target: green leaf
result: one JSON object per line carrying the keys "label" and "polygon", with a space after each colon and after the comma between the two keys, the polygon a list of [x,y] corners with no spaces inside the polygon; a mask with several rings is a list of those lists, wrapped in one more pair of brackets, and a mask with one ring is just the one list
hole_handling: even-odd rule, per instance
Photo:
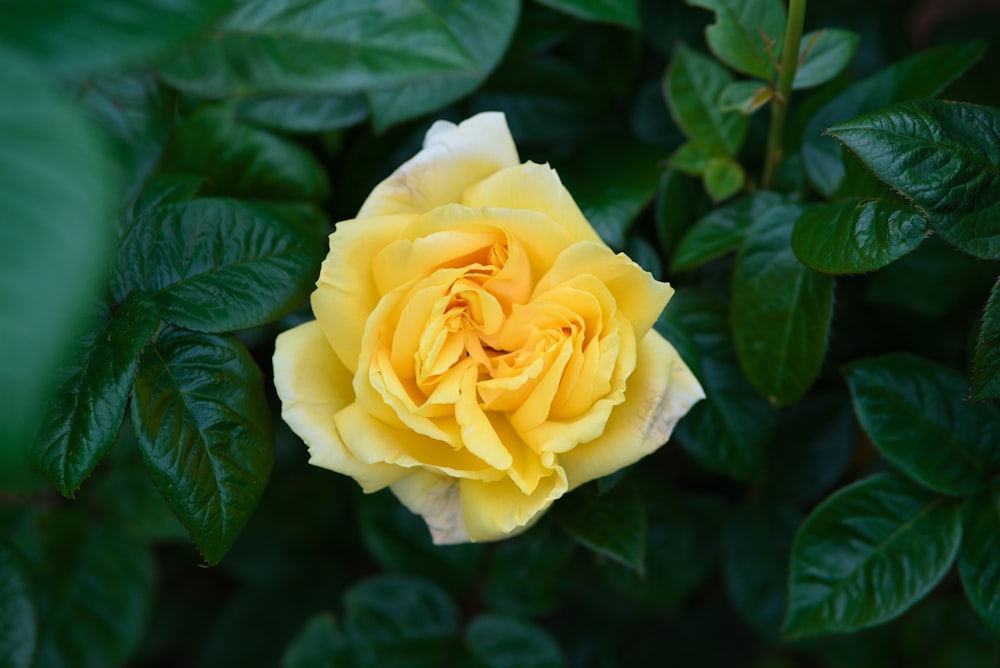
{"label": "green leaf", "polygon": [[1000,561],[996,560],[1000,548],[1000,494],[995,485],[966,500],[963,512],[963,524],[964,534],[958,564],[959,572],[966,595],[973,608],[994,632],[1000,633]]}
{"label": "green leaf", "polygon": [[480,0],[474,3],[446,2],[440,0],[428,4],[475,62],[475,69],[466,75],[446,74],[397,87],[370,90],[365,94],[372,113],[374,129],[380,132],[389,127],[443,107],[473,92],[496,67],[505,53],[518,23],[520,4],[517,0]]}
{"label": "green leaf", "polygon": [[458,38],[426,1],[414,0],[374,0],[361,6],[341,0],[247,0],[216,24],[212,30],[160,69],[166,81],[186,92],[211,99],[250,93],[317,93],[338,95],[402,84],[449,73],[459,75],[474,71],[477,65]]}
{"label": "green leaf", "polygon": [[804,89],[814,87],[827,82],[844,70],[853,58],[860,40],[860,35],[852,31],[840,29],[821,29],[802,36],[799,54],[799,62],[792,85],[793,89]]}
{"label": "green leaf", "polygon": [[557,163],[559,174],[572,194],[587,219],[598,233],[613,249],[624,249],[626,233],[633,222],[652,200],[658,187],[661,174],[659,165],[662,155],[659,150],[628,138],[620,138],[613,140],[588,142],[564,163]]}
{"label": "green leaf", "polygon": [[712,295],[688,289],[673,296],[656,327],[678,350],[682,358],[699,380],[706,393],[706,399],[696,404],[678,424],[675,432],[681,445],[688,454],[709,469],[741,479],[757,479],[763,474],[763,454],[760,446],[772,436],[777,417],[776,413],[748,382],[738,364],[732,342],[725,304]]}
{"label": "green leaf", "polygon": [[827,499],[804,521],[792,546],[789,605],[784,632],[792,637],[849,632],[876,625],[897,617],[926,595],[948,571],[957,554],[962,534],[960,501],[931,494],[897,475],[885,474],[865,479],[840,491]]}
{"label": "green leaf", "polygon": [[783,5],[779,0],[687,0],[689,4],[714,11],[716,22],[705,30],[706,41],[714,55],[725,64],[737,71],[769,81],[775,80],[775,65],[780,58],[787,16]]}
{"label": "green leaf", "polygon": [[465,633],[465,642],[467,649],[477,660],[476,666],[483,668],[560,668],[566,665],[561,649],[554,639],[540,627],[512,618],[489,613],[477,615],[469,624]]}
{"label": "green leaf", "polygon": [[203,194],[261,199],[305,200],[322,203],[330,194],[325,171],[313,155],[301,146],[260,128],[237,122],[231,109],[211,107],[190,116],[172,138],[161,167],[162,171],[206,175],[209,179]]}
{"label": "green leaf", "polygon": [[235,104],[235,116],[239,120],[286,132],[303,133],[327,132],[353,126],[367,119],[369,114],[367,102],[362,94],[331,95],[317,94],[295,96],[261,95],[240,99]]}
{"label": "green leaf", "polygon": [[965,401],[969,384],[966,376],[946,366],[907,354],[891,354],[857,362],[845,368],[845,374],[859,421],[881,453],[895,466],[912,479],[931,490],[947,494],[966,495],[980,490],[1000,466],[1000,454],[995,446],[1000,436],[1000,409],[991,404],[976,404]]}
{"label": "green leaf", "polygon": [[167,173],[157,175],[149,180],[134,202],[130,214],[130,221],[149,212],[158,206],[188,201],[198,196],[201,190],[207,183],[207,177],[196,175]]}
{"label": "green leaf", "polygon": [[601,21],[621,25],[635,30],[640,27],[639,0],[537,0],[539,3],[587,21]]}
{"label": "green leaf", "polygon": [[135,376],[140,353],[161,322],[154,302],[142,292],[132,292],[104,325],[82,338],[80,347],[71,363],[68,379],[61,385],[36,438],[36,458],[40,467],[63,495],[71,498],[114,443],[120,429]]}
{"label": "green leaf", "polygon": [[584,546],[593,551],[635,570],[640,576],[644,574],[647,530],[645,511],[637,489],[631,484],[621,483],[604,493],[599,492],[596,485],[585,486],[560,502],[556,509],[557,521],[571,536]]}
{"label": "green leaf", "polygon": [[736,161],[729,157],[716,157],[711,159],[706,163],[703,175],[703,181],[706,192],[712,197],[713,201],[718,202],[729,198],[738,193],[743,188],[745,181],[745,173],[742,166]]}
{"label": "green leaf", "polygon": [[18,552],[5,542],[0,542],[0,664],[6,668],[30,668],[37,644],[39,617],[35,590],[28,566]]}
{"label": "green leaf", "polygon": [[458,610],[450,598],[440,589],[423,580],[399,576],[380,576],[363,582],[349,590],[344,597],[344,633],[351,644],[356,666],[392,666],[402,668],[415,668],[433,665],[445,665],[445,660],[452,650],[453,637],[458,627]]}
{"label": "green leaf", "polygon": [[195,36],[232,4],[231,0],[133,0],[126,4],[113,0],[89,0],[85,3],[68,0],[54,0],[41,4],[25,0],[15,0],[4,4],[4,19],[0,28],[0,41],[11,44],[45,64],[47,68],[63,77],[84,75],[104,70],[132,68],[164,55],[172,48]]}
{"label": "green leaf", "polygon": [[750,382],[771,401],[779,405],[791,404],[803,396],[819,374],[825,355],[832,312],[834,281],[831,276],[817,273],[803,265],[796,257],[791,247],[792,227],[805,208],[799,205],[786,205],[769,209],[747,229],[747,237],[736,259],[731,306],[732,328],[737,356]]}
{"label": "green leaf", "polygon": [[209,565],[219,562],[242,530],[262,495],[272,464],[272,431],[260,371],[246,350],[232,338],[168,329],[146,348],[140,361],[132,410],[132,416],[144,460],[157,487],[190,533]]}
{"label": "green leaf", "polygon": [[899,100],[935,96],[982,57],[986,47],[982,42],[950,45],[928,50],[909,57],[848,88],[821,107],[807,124],[804,133],[802,157],[810,181],[823,196],[830,197],[839,189],[845,173],[839,143],[824,134],[827,128],[866,112],[881,108]]}
{"label": "green leaf", "polygon": [[679,241],[702,211],[705,198],[695,195],[698,191],[697,182],[679,170],[667,168],[663,173],[654,209],[657,236],[659,241],[661,257],[665,259],[671,257]]}
{"label": "green leaf", "polygon": [[[553,529],[549,523],[543,522],[530,531],[497,545],[491,556],[482,591],[482,599],[490,610],[501,612],[522,617],[536,616],[552,612],[558,608],[574,587],[574,579],[566,576],[572,567],[576,544],[564,532]],[[531,587],[523,587],[524,582],[533,582]]]}
{"label": "green leaf", "polygon": [[349,665],[349,649],[333,616],[328,613],[321,613],[310,618],[286,650],[281,661],[282,668],[330,668]]}
{"label": "green leaf", "polygon": [[711,151],[693,141],[687,141],[680,146],[671,156],[669,161],[671,167],[675,168],[685,174],[692,176],[701,176],[713,155]]}
{"label": "green leaf", "polygon": [[664,93],[673,117],[686,136],[715,155],[735,156],[743,144],[748,126],[747,118],[738,112],[724,112],[720,109],[718,101],[724,89],[733,82],[733,77],[724,67],[712,59],[696,52],[680,44],[676,49],[664,78]]}
{"label": "green leaf", "polygon": [[945,666],[994,666],[1000,664],[1000,642],[988,626],[984,624],[961,595],[936,597],[917,607],[901,621],[900,637],[893,644],[903,650],[899,659],[902,664],[916,668],[939,668]]}
{"label": "green leaf", "polygon": [[833,274],[847,274],[862,273],[880,269],[915,249],[925,238],[927,231],[927,220],[923,213],[898,198],[870,198],[855,197],[829,204],[816,206],[805,211],[795,223],[792,238],[792,245],[796,255],[805,265],[817,271]]}
{"label": "green leaf", "polygon": [[[322,240],[325,223],[322,213],[312,209],[289,209],[293,215],[276,216],[281,210],[223,198],[206,198],[160,206],[137,218],[119,243],[111,284],[112,292],[118,299],[135,289],[146,291],[155,301],[164,320],[193,330],[220,332],[247,328],[271,321],[289,312],[303,302],[312,288],[324,248]],[[305,226],[297,218],[304,210],[311,220]]]}
{"label": "green leaf", "polygon": [[76,326],[99,291],[113,239],[114,206],[117,200],[112,175],[95,131],[69,103],[47,87],[44,75],[16,54],[0,47],[0,86],[5,101],[0,107],[0,184],[0,292],[3,296],[3,310],[0,322],[0,467],[0,488],[23,489],[28,482],[30,445],[52,392],[56,389],[58,364],[73,342]]}
{"label": "green leaf", "polygon": [[880,179],[912,201],[928,215],[931,227],[948,242],[977,257],[996,259],[1000,257],[1000,110],[972,105],[928,100],[918,100],[901,103],[830,128],[829,133],[848,148]]}
{"label": "green leaf", "polygon": [[1000,279],[993,287],[986,305],[976,345],[972,383],[972,400],[1000,399]]}
{"label": "green leaf", "polygon": [[688,270],[737,249],[742,243],[748,227],[770,209],[780,204],[783,200],[780,194],[769,191],[758,191],[715,209],[695,223],[680,240],[671,262],[671,271],[675,272]]}
{"label": "green leaf", "polygon": [[773,87],[759,80],[741,80],[728,85],[722,91],[718,102],[720,108],[723,112],[736,111],[744,115],[749,115],[753,113],[771,100],[774,94]]}

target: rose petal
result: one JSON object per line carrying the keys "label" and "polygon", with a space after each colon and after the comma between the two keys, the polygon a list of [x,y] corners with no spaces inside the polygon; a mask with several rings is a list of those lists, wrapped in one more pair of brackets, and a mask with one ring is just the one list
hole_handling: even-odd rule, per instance
{"label": "rose petal", "polygon": [[391,490],[396,496],[410,511],[423,517],[427,525],[434,543],[440,545],[464,543],[470,540],[466,530],[461,506],[460,487],[456,479],[417,470],[391,486]]}
{"label": "rose petal", "polygon": [[466,479],[460,482],[462,506],[466,530],[471,541],[488,541],[515,535],[529,527],[552,503],[567,491],[567,480],[562,468],[555,467],[550,475],[542,478],[532,494],[526,495],[508,477],[492,483]]}
{"label": "rose petal", "polygon": [[653,329],[639,342],[636,369],[628,379],[625,401],[612,411],[603,434],[598,438],[559,455],[559,462],[565,469],[570,489],[589,481],[609,474],[633,463],[654,451],[666,442],[676,423],[696,402],[705,397],[704,392],[697,380],[680,358],[673,346]]}
{"label": "rose petal", "polygon": [[370,492],[386,486],[409,473],[406,469],[386,463],[363,463],[357,460],[346,447],[334,422],[334,414],[354,402],[351,373],[341,363],[328,344],[318,323],[312,320],[277,336],[273,361],[274,382],[282,404],[282,418],[309,447],[311,464],[332,470],[355,478],[365,491]]}
{"label": "rose petal", "polygon": [[436,122],[426,134],[423,150],[401,166],[375,188],[366,200],[358,214],[358,218],[402,213],[424,213],[444,204],[459,202],[465,188],[495,172],[519,163],[518,155],[503,114],[499,112],[485,112],[476,115],[457,125],[443,121]]}

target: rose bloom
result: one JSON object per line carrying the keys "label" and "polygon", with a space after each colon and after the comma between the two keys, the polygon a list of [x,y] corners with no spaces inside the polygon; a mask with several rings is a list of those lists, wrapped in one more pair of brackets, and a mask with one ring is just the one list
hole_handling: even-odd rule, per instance
{"label": "rose bloom", "polygon": [[651,328],[674,290],[602,242],[551,168],[529,162],[522,165],[502,113],[481,113],[459,124],[438,121],[427,132],[423,149],[373,190],[355,219],[338,223],[311,300],[316,319],[279,335],[274,356],[274,377],[284,419],[309,447],[311,463],[352,477],[369,493],[388,486],[407,508],[423,516],[436,544],[494,540],[522,531],[568,490],[633,463],[665,443],[676,422],[705,394],[672,346]]}

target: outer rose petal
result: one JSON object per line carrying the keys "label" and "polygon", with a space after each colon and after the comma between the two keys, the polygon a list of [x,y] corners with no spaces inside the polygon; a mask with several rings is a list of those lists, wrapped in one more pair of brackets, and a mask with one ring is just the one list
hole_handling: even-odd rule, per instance
{"label": "outer rose petal", "polygon": [[559,463],[565,469],[570,489],[592,480],[609,474],[633,463],[652,452],[666,442],[676,423],[695,403],[705,397],[703,389],[671,344],[653,329],[638,344],[638,357],[635,371],[628,379],[624,402],[613,410],[602,435],[598,438],[559,455]]}
{"label": "outer rose petal", "polygon": [[562,468],[556,467],[552,474],[541,480],[533,493],[526,496],[508,477],[492,483],[473,480],[464,480],[460,482],[462,507],[466,530],[471,541],[486,541],[513,536],[530,527],[553,502],[564,494],[568,489],[566,476]]}
{"label": "outer rose petal", "polygon": [[334,414],[355,401],[351,374],[341,363],[327,342],[317,321],[311,321],[280,334],[277,338],[273,360],[274,381],[277,392],[282,401],[282,418],[309,447],[311,464],[332,470],[355,478],[366,492],[372,492],[391,484],[410,472],[405,468],[385,463],[365,464],[358,461],[347,449],[335,425]]}
{"label": "outer rose petal", "polygon": [[423,149],[413,158],[406,162],[375,188],[366,200],[358,214],[359,218],[380,215],[403,213],[423,213],[444,204],[460,202],[465,188],[499,170],[519,164],[518,154],[503,114],[499,112],[485,112],[476,115],[457,125],[444,121],[437,121],[426,134]]}
{"label": "outer rose petal", "polygon": [[391,489],[397,497],[410,511],[423,517],[429,529],[434,543],[439,545],[464,543],[470,540],[462,514],[459,481],[454,479],[418,470],[392,485]]}

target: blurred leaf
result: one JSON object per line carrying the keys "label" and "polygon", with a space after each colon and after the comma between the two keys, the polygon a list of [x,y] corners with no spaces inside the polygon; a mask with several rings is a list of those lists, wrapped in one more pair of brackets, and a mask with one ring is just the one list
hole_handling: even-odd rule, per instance
{"label": "blurred leaf", "polygon": [[720,109],[718,101],[724,89],[733,82],[733,77],[725,68],[714,60],[682,45],[678,45],[664,78],[664,93],[673,117],[687,137],[702,146],[714,155],[735,156],[742,146],[748,127],[747,118],[738,112],[724,112]]}
{"label": "blurred leaf", "polygon": [[694,141],[687,141],[680,145],[674,153],[670,156],[669,163],[671,167],[675,168],[685,174],[692,176],[702,176],[708,163],[712,158],[712,153],[707,149]]}
{"label": "blurred leaf", "polygon": [[653,275],[658,280],[665,280],[659,253],[654,245],[642,237],[636,235],[632,235],[627,238],[624,252],[631,259],[646,271]]}
{"label": "blurred leaf", "polygon": [[729,157],[714,157],[706,163],[703,175],[703,181],[706,192],[717,202],[727,199],[741,191],[745,182],[745,173],[742,166],[736,161]]}
{"label": "blurred leaf", "polygon": [[207,183],[207,177],[199,175],[165,173],[156,175],[147,182],[133,204],[130,214],[130,219],[134,219],[149,212],[158,206],[188,201],[198,196],[201,190]]}
{"label": "blurred leaf", "polygon": [[[574,580],[566,575],[571,570],[571,560],[576,545],[565,533],[551,529],[549,524],[544,521],[530,531],[497,545],[490,558],[483,585],[482,598],[488,609],[513,615],[530,617],[552,612],[561,604],[574,585]],[[524,587],[524,582],[531,582],[532,586]]]}
{"label": "blurred leaf", "polygon": [[536,0],[541,4],[566,13],[584,20],[609,22],[636,30],[640,27],[638,0]]}
{"label": "blurred leaf", "polygon": [[881,453],[895,466],[912,479],[931,490],[947,494],[966,495],[980,490],[1000,464],[1000,454],[995,446],[1000,436],[1000,409],[991,404],[974,404],[964,400],[968,390],[968,378],[952,368],[908,354],[891,354],[856,362],[844,369],[859,421]]}
{"label": "blurred leaf", "polygon": [[364,581],[349,590],[344,597],[344,632],[351,645],[355,665],[360,667],[381,665],[403,668],[412,668],[444,665],[444,660],[452,653],[455,634],[458,628],[458,612],[454,603],[442,590],[423,580],[399,576],[382,576]]}
{"label": "blurred leaf", "polygon": [[973,400],[1000,399],[1000,279],[994,285],[986,305],[976,345],[972,386],[972,396]]}
{"label": "blurred leaf", "polygon": [[164,320],[198,331],[228,331],[255,326],[279,318],[302,303],[311,289],[324,248],[325,219],[319,211],[304,209],[311,221],[304,227],[297,217],[302,209],[289,210],[294,216],[278,217],[275,209],[224,198],[203,198],[160,206],[137,218],[120,241],[111,286],[113,294],[119,298],[135,288],[146,292],[154,299]]}
{"label": "blurred leaf", "polygon": [[695,223],[681,239],[678,244],[671,263],[671,271],[676,272],[690,269],[738,248],[742,243],[748,227],[770,209],[782,203],[782,195],[769,191],[758,191],[715,209]]}
{"label": "blurred leaf", "polygon": [[664,260],[671,257],[681,238],[697,218],[707,200],[697,195],[697,182],[687,175],[676,169],[668,168],[663,173],[654,208],[654,214],[661,255]]}
{"label": "blurred leaf", "polygon": [[69,364],[71,375],[61,386],[44,419],[35,446],[35,457],[42,470],[63,495],[72,498],[76,491],[115,442],[124,417],[135,376],[140,353],[161,322],[154,302],[142,292],[133,291],[112,314],[104,326],[85,335],[74,358]]}
{"label": "blurred leaf", "polygon": [[183,125],[174,133],[161,167],[162,171],[205,175],[209,178],[203,194],[262,199],[283,199],[322,202],[330,195],[326,173],[313,155],[299,145],[262,129],[236,121],[231,110],[219,106],[203,110],[186,119]]}
{"label": "blurred leaf", "polygon": [[89,0],[83,3],[72,0],[50,0],[44,3],[36,3],[29,0],[14,0],[4,3],[4,18],[0,26],[0,41],[14,45],[43,63],[48,69],[61,76],[79,76],[104,70],[134,68],[139,64],[158,58],[204,29],[232,4],[232,0],[132,0],[126,4],[113,0]]}
{"label": "blurred leaf", "polygon": [[656,192],[661,174],[659,163],[663,156],[658,150],[628,138],[617,138],[613,140],[588,142],[563,163],[556,163],[561,177],[588,220],[601,237],[615,250],[624,249],[626,233],[632,223],[652,200]]}
{"label": "blurred leaf", "polygon": [[402,84],[448,73],[459,75],[476,70],[476,63],[447,24],[443,23],[428,3],[417,0],[374,0],[360,7],[350,2],[326,0],[246,0],[182,53],[161,67],[161,75],[171,84],[188,93],[210,98],[259,93],[317,93],[337,95]]}
{"label": "blurred leaf", "polygon": [[426,525],[421,518],[407,510],[390,492],[365,495],[361,501],[359,517],[362,538],[371,556],[385,569],[425,577],[448,589],[462,592],[469,586],[476,575],[482,558],[482,546],[473,544],[439,546],[432,543]]}
{"label": "blurred leaf", "polygon": [[787,18],[784,6],[779,0],[687,0],[689,4],[714,11],[716,22],[705,30],[706,40],[711,50],[719,60],[737,71],[769,81],[775,80],[775,66],[780,57]]}
{"label": "blurred leaf", "polygon": [[30,668],[37,644],[39,628],[38,607],[35,589],[29,569],[20,554],[8,544],[0,540],[0,664],[6,668]]}
{"label": "blurred leaf", "polygon": [[757,80],[740,80],[726,86],[721,93],[718,101],[720,110],[724,112],[737,111],[744,115],[750,115],[772,100],[774,89],[767,83]]}
{"label": "blurred leaf", "polygon": [[632,484],[624,482],[603,493],[599,492],[596,485],[584,486],[562,500],[555,510],[558,522],[571,536],[588,549],[633,569],[641,576],[645,566],[647,524],[643,505],[637,490]]}
{"label": "blurred leaf", "polygon": [[495,68],[505,53],[518,22],[520,7],[519,0],[480,0],[474,3],[438,1],[427,3],[475,62],[475,69],[467,74],[444,73],[436,77],[426,78],[395,88],[381,88],[367,91],[366,95],[372,114],[374,129],[380,132],[393,125],[438,109],[457,100],[474,91]]}
{"label": "blurred leaf", "polygon": [[747,237],[736,259],[731,306],[732,328],[737,356],[751,383],[774,403],[781,405],[793,403],[803,396],[819,374],[825,355],[832,312],[834,282],[832,277],[814,272],[797,259],[791,247],[792,227],[805,208],[800,205],[786,205],[769,209],[746,230]]}
{"label": "blurred leaf", "polygon": [[[0,47],[0,85],[4,101],[0,106],[0,181],[0,292],[3,296],[3,311],[0,322],[0,445],[0,489],[22,490],[30,483],[29,446],[56,383],[58,365],[72,343],[76,325],[98,292],[111,248],[116,190],[97,135],[76,110],[46,86],[44,75],[14,53]],[[16,13],[28,12],[29,2],[18,2]],[[1,32],[13,26],[5,18]]]}
{"label": "blurred leaf", "polygon": [[963,524],[964,534],[958,565],[962,583],[967,597],[973,608],[994,632],[1000,634],[1000,561],[996,558],[1000,550],[1000,493],[995,485],[966,500],[963,512]]}
{"label": "blurred leaf", "polygon": [[329,95],[317,93],[291,96],[263,95],[240,99],[235,104],[235,116],[239,120],[287,132],[307,133],[326,132],[348,127],[360,123],[369,117],[368,105],[363,94]]}
{"label": "blurred leaf", "polygon": [[796,222],[792,237],[792,244],[796,255],[804,264],[817,271],[834,274],[863,273],[880,269],[913,250],[923,241],[927,231],[927,219],[921,211],[896,198],[852,198],[814,207],[805,211]]}
{"label": "blurred leaf", "polygon": [[726,527],[723,567],[727,591],[735,607],[754,628],[767,637],[775,639],[779,637],[786,606],[789,550],[796,530],[802,521],[801,513],[795,508],[784,505],[752,504],[735,512]]}
{"label": "blurred leaf", "polygon": [[467,650],[476,658],[475,665],[482,668],[560,668],[566,664],[559,645],[540,627],[511,618],[489,613],[477,615],[469,624],[465,633],[465,642]]}
{"label": "blurred leaf", "polygon": [[932,599],[917,607],[902,620],[903,625],[899,642],[903,650],[903,661],[913,668],[963,668],[967,666],[1000,666],[1000,641],[980,620],[965,601],[959,595]]}
{"label": "blurred leaf", "polygon": [[311,618],[301,630],[284,654],[281,663],[282,668],[336,668],[349,665],[349,649],[332,615],[323,612]]}
{"label": "blurred leaf", "polygon": [[913,202],[925,212],[933,229],[950,243],[975,256],[993,259],[1000,257],[1000,158],[1000,110],[965,104],[920,100],[901,103],[829,128],[829,133],[849,149],[880,179]]}
{"label": "blurred leaf", "polygon": [[168,329],[147,347],[140,360],[132,416],[146,465],[155,484],[190,533],[208,564],[218,563],[242,530],[263,493],[273,460],[272,432],[259,369],[244,348],[231,338]]}
{"label": "blurred leaf", "polygon": [[870,77],[851,86],[821,107],[806,126],[803,139],[802,156],[810,181],[823,196],[830,197],[836,192],[844,178],[845,173],[839,143],[824,134],[827,128],[863,113],[883,107],[900,100],[935,96],[982,57],[986,44],[979,42],[950,45],[928,50],[911,56],[890,66]]}
{"label": "blurred leaf", "polygon": [[689,289],[677,293],[671,300],[657,324],[657,329],[676,347],[682,358],[699,380],[706,393],[706,399],[696,404],[678,424],[675,432],[684,450],[701,464],[709,469],[740,479],[751,480],[760,478],[763,473],[763,456],[761,445],[770,438],[776,423],[776,413],[748,382],[739,366],[733,347],[725,304],[712,295]]}
{"label": "blurred leaf", "polygon": [[789,605],[784,631],[792,637],[849,632],[882,623],[898,616],[927,594],[947,572],[956,556],[962,536],[960,504],[957,500],[929,493],[898,475],[884,474],[868,478],[843,489],[826,500],[805,520],[796,536],[792,550]]}
{"label": "blurred leaf", "polygon": [[861,36],[849,30],[827,28],[811,32],[803,35],[800,43],[799,62],[792,85],[792,89],[802,89],[814,87],[825,83],[836,76],[849,65],[857,49]]}

